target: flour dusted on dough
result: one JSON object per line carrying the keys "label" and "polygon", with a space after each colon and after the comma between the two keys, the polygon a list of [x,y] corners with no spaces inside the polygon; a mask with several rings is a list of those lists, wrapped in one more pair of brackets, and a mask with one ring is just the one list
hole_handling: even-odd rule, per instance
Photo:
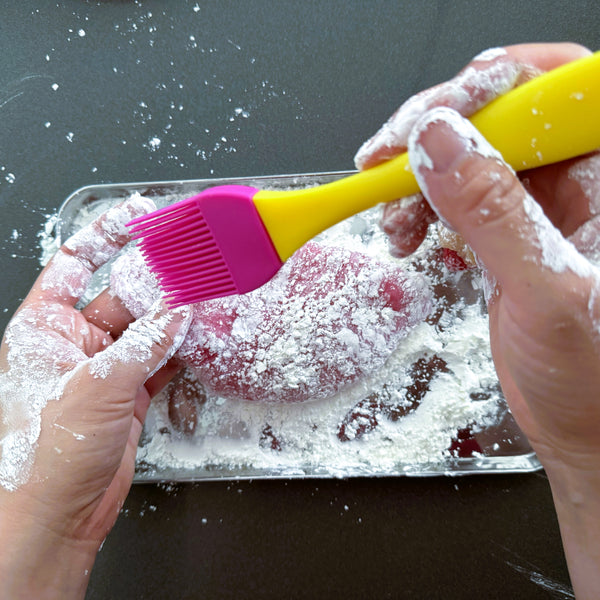
{"label": "flour dusted on dough", "polygon": [[[169,422],[167,405],[163,398],[157,398],[152,404],[146,425],[146,435],[138,455],[140,462],[147,467],[193,473],[216,470],[225,474],[243,474],[247,470],[290,475],[303,473],[339,476],[397,473],[442,464],[450,458],[450,448],[457,431],[471,425],[478,431],[499,422],[502,412],[502,404],[496,386],[497,382],[489,350],[486,319],[477,305],[470,305],[461,310],[461,318],[443,332],[424,321],[412,331],[381,369],[331,397],[307,403],[258,403],[227,399],[210,393],[200,410],[198,423],[194,435],[179,435]],[[342,442],[339,433],[344,416],[352,412],[359,403],[370,395],[396,398],[401,401],[406,387],[410,385],[410,367],[418,358],[434,354],[444,358],[448,372],[435,374],[417,409],[397,420],[381,418],[376,427],[364,435]]]}
{"label": "flour dusted on dough", "polygon": [[[447,273],[441,266],[433,266],[436,241],[432,235],[413,258],[398,260],[389,257],[386,236],[376,226],[381,210],[373,209],[335,226],[320,236],[321,244],[359,250],[374,258],[390,262],[410,272],[425,271],[435,291],[433,314],[410,330],[380,367],[331,396],[303,403],[258,403],[229,398],[206,388],[193,434],[183,434],[172,425],[169,418],[168,392],[155,399],[149,411],[138,459],[142,470],[196,474],[218,472],[226,476],[250,473],[342,476],[408,472],[431,469],[433,465],[443,465],[451,458],[451,449],[458,432],[469,430],[476,434],[486,431],[493,442],[486,447],[482,440],[481,452],[496,454],[512,444],[514,431],[500,434],[493,427],[509,418],[501,395],[489,347],[487,319],[476,272]],[[418,402],[400,418],[390,418],[379,409],[382,399],[391,406],[403,407],[408,390],[413,384],[413,366],[420,361],[430,362],[431,358],[445,365],[445,370],[431,372]],[[343,435],[342,428],[349,415],[355,419],[347,431],[366,433]],[[528,445],[519,441],[512,452],[524,452]],[[366,402],[370,409],[362,415],[356,410]],[[361,427],[361,419],[371,425],[366,429]]]}
{"label": "flour dusted on dough", "polygon": [[[409,331],[429,314],[432,306],[431,293],[424,278],[417,274],[408,275],[397,266],[342,248],[310,242],[291,257],[273,279],[262,287],[248,294],[207,301],[195,305],[192,325],[178,356],[194,369],[199,380],[207,389],[222,396],[239,400],[282,402],[313,400],[328,397],[381,367]],[[155,283],[138,254],[129,253],[114,264],[111,280],[112,288],[133,314],[142,314],[157,291]]]}

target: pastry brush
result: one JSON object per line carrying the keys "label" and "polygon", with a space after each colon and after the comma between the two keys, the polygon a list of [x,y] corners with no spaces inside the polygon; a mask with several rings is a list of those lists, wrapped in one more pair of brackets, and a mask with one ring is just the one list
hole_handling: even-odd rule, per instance
{"label": "pastry brush", "polygon": [[[133,238],[137,239],[147,264],[157,277],[168,305],[172,307],[254,290],[270,280],[289,256],[317,234],[335,224],[370,207],[417,193],[418,186],[405,153],[378,166],[317,187],[293,190],[259,190],[253,187],[240,185],[214,186],[197,195],[133,220],[128,224]],[[496,99],[471,117],[471,121],[512,167],[518,171],[566,160],[600,148],[600,51],[543,74]]]}

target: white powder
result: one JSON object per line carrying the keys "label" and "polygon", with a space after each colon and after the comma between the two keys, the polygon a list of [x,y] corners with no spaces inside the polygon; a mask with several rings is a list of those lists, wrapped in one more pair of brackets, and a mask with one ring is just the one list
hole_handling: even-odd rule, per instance
{"label": "white powder", "polygon": [[152,151],[156,151],[160,146],[162,142],[161,143],[161,139],[155,136],[148,140],[148,146]]}
{"label": "white powder", "polygon": [[600,267],[600,217],[596,217],[582,225],[570,238],[572,242],[583,256],[599,269]]}
{"label": "white powder", "polygon": [[[0,373],[0,485],[11,491],[29,479],[34,452],[41,429],[41,413],[47,402],[60,396],[66,380],[61,374],[62,366],[86,359],[85,354],[73,346],[65,346],[60,332],[40,331],[39,326],[58,311],[51,305],[46,307],[43,314],[36,310],[25,308],[14,317],[5,331],[8,371]],[[33,363],[37,368],[31,369]]]}
{"label": "white powder", "polygon": [[50,215],[46,215],[46,220],[41,231],[37,235],[41,251],[40,259],[39,261],[41,266],[45,266],[51,258],[57,251],[60,243],[56,233],[56,226],[58,219],[58,214],[52,214]]}
{"label": "white powder", "polygon": [[555,272],[560,273],[569,270],[581,277],[597,277],[597,271],[577,250],[573,244],[564,238],[559,230],[555,228],[545,215],[539,204],[530,196],[526,194],[523,204],[526,213],[533,223],[536,237],[533,241],[541,252],[540,263]]}
{"label": "white powder", "polygon": [[148,373],[147,378],[151,377],[159,369],[171,358],[178,349],[182,342],[189,326],[191,312],[189,307],[183,307],[156,318],[162,307],[158,301],[150,310],[147,315],[133,322],[122,335],[118,341],[90,359],[89,364],[90,373],[95,377],[105,379],[111,375],[112,371],[116,365],[147,362],[151,357],[153,345],[166,341],[165,329],[173,319],[175,314],[184,314],[184,322],[180,328],[179,332],[169,350],[163,359],[154,370]]}
{"label": "white powder", "polygon": [[51,266],[43,273],[41,284],[43,290],[54,290],[64,298],[72,297],[77,298],[81,297],[87,288],[91,279],[91,274],[88,268],[76,257],[65,253],[59,250],[55,256]]}
{"label": "white powder", "polygon": [[578,183],[589,202],[589,210],[592,215],[596,215],[600,214],[600,186],[598,182],[600,178],[600,154],[595,154],[587,158],[576,162],[569,170],[568,177]]}
{"label": "white powder", "polygon": [[[169,421],[165,397],[158,397],[152,404],[146,426],[146,438],[139,452],[139,460],[160,469],[180,469],[192,473],[207,469],[220,469],[231,474],[243,475],[246,469],[283,473],[329,474],[335,476],[394,473],[443,462],[449,458],[449,448],[456,431],[472,423],[489,424],[496,420],[500,411],[498,396],[494,393],[486,400],[474,402],[469,394],[493,385],[495,377],[488,346],[486,320],[476,305],[467,308],[461,321],[441,334],[432,326],[424,323],[408,336],[406,342],[375,375],[330,398],[308,403],[259,404],[225,399],[210,395],[201,409],[199,424],[193,436],[178,436]],[[438,375],[416,410],[395,422],[374,411],[371,415],[378,420],[377,428],[343,442],[340,438],[340,428],[344,419],[364,399],[373,394],[382,396],[400,396],[410,380],[406,368],[425,352],[434,353],[444,359],[452,373]],[[279,450],[263,443],[267,426]]]}
{"label": "white powder", "polygon": [[495,60],[498,58],[506,56],[507,52],[505,48],[499,47],[484,50],[473,58],[473,62],[487,62]]}

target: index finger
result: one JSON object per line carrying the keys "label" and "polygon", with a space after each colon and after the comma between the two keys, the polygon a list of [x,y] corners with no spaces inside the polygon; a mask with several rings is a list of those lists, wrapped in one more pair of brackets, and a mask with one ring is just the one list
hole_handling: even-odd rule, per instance
{"label": "index finger", "polygon": [[118,253],[130,239],[126,224],[132,219],[152,211],[155,207],[153,202],[139,195],[135,195],[126,201],[110,209],[71,237],[64,243],[39,276],[25,301],[56,302],[72,306],[83,296],[95,271]]}
{"label": "index finger", "polygon": [[490,49],[479,54],[452,79],[417,94],[406,101],[371,139],[365,142],[356,155],[354,160],[358,169],[370,168],[399,154],[407,149],[408,137],[412,128],[422,115],[434,108],[444,106],[454,109],[463,116],[469,117],[498,96],[536,76],[542,72],[551,70],[563,64],[590,54],[590,50],[575,43],[555,43],[551,44],[522,44]]}

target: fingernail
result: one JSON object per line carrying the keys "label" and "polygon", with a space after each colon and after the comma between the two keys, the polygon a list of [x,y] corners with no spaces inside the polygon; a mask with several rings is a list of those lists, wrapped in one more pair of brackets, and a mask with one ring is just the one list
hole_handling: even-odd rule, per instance
{"label": "fingernail", "polygon": [[192,321],[193,313],[191,306],[188,305],[179,307],[171,311],[180,321],[180,327],[178,333],[174,338],[173,349],[174,347],[173,354],[178,350],[187,334]]}
{"label": "fingernail", "polygon": [[452,165],[473,148],[473,135],[459,115],[451,109],[444,108],[434,110],[427,114],[414,127],[409,138],[409,156],[411,167],[416,175],[423,172],[446,173]]}
{"label": "fingernail", "polygon": [[429,172],[440,174],[448,173],[467,156],[474,154],[484,157],[488,157],[502,160],[501,156],[474,127],[470,122],[451,109],[445,108],[437,108],[425,115],[414,127],[409,138],[409,157],[412,169],[420,183],[421,176]]}
{"label": "fingernail", "polygon": [[361,146],[354,158],[355,165],[359,170],[374,160],[378,162],[391,159],[399,153],[401,149],[406,147],[409,134],[415,122],[427,109],[431,102],[435,101],[440,85],[430,90],[426,90],[408,99],[382,126],[374,135]]}
{"label": "fingernail", "polygon": [[176,349],[178,349],[186,335],[192,320],[193,314],[193,309],[191,305],[186,305],[180,306],[174,309],[168,309],[163,300],[162,304],[166,309],[168,314],[170,315],[174,322],[179,324],[179,328],[178,332],[174,338],[174,345]]}
{"label": "fingernail", "polygon": [[168,309],[167,304],[162,301],[158,303],[159,309],[158,315],[162,318],[167,318],[172,320],[165,328],[171,328],[172,343],[162,360],[147,374],[146,381],[150,378],[159,370],[174,356],[181,346],[188,332],[192,316],[192,310],[190,306],[182,306],[172,310]]}

